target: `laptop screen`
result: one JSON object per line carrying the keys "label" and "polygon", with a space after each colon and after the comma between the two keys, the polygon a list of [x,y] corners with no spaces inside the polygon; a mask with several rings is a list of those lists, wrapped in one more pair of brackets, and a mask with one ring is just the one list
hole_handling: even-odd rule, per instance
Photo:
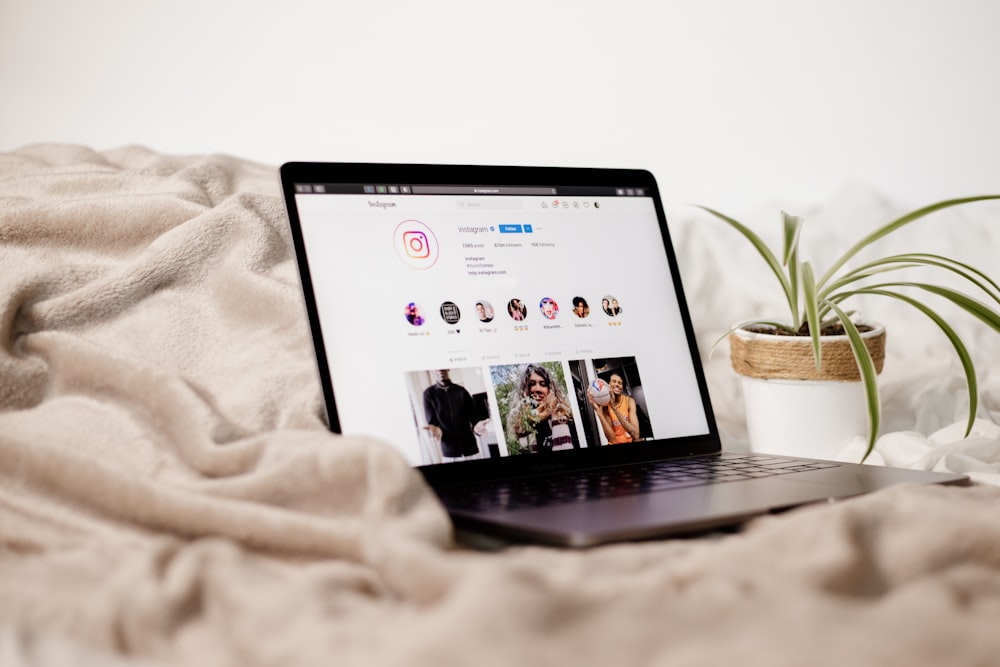
{"label": "laptop screen", "polygon": [[414,466],[437,466],[484,459],[560,455],[575,450],[610,447],[642,447],[649,442],[709,434],[711,417],[699,386],[699,377],[667,257],[653,179],[645,172],[619,172],[634,175],[634,182],[594,183],[466,184],[432,183],[407,174],[411,180],[285,183],[295,201],[290,213],[333,429],[343,433],[373,435],[393,444]]}

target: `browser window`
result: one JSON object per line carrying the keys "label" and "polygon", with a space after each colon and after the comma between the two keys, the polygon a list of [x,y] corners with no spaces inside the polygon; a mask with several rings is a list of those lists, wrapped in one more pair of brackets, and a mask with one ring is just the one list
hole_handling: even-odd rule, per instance
{"label": "browser window", "polygon": [[652,198],[634,189],[572,189],[373,185],[346,187],[328,184],[297,187],[296,201],[342,432],[375,435],[397,446],[414,465],[429,465],[484,458],[546,454],[580,448],[623,445],[641,446],[643,440],[705,434],[709,431],[678,307]]}

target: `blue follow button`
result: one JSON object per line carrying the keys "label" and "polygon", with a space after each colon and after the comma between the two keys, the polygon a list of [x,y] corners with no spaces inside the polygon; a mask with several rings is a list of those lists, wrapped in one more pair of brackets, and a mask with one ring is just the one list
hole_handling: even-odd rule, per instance
{"label": "blue follow button", "polygon": [[532,233],[533,231],[532,225],[508,224],[499,224],[499,230],[501,234],[509,234]]}

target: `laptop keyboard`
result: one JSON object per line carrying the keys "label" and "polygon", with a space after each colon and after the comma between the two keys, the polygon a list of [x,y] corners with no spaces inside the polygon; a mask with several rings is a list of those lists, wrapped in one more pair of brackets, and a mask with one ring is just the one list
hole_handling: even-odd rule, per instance
{"label": "laptop keyboard", "polygon": [[479,511],[524,509],[560,503],[576,502],[593,499],[634,495],[664,490],[753,479],[840,466],[835,462],[802,460],[751,454],[724,453],[719,455],[697,457],[589,470],[549,477],[536,477],[471,486],[438,489],[438,494],[448,507],[461,510]]}

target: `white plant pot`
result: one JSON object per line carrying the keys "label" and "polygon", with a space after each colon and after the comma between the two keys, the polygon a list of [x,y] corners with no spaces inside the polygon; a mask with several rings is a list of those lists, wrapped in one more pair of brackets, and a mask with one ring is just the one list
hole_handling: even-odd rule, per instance
{"label": "white plant pot", "polygon": [[[730,335],[733,367],[741,376],[751,450],[757,452],[830,459],[836,458],[858,436],[866,436],[868,428],[867,408],[864,389],[846,336],[821,336],[823,367],[817,372],[812,355],[811,340],[805,337],[781,336],[737,330]],[[885,328],[879,325],[872,325],[874,330],[861,334],[880,372],[884,358]]]}
{"label": "white plant pot", "polygon": [[834,459],[858,436],[865,436],[867,432],[867,410],[862,382],[763,379],[741,376],[751,451],[824,459]]}

